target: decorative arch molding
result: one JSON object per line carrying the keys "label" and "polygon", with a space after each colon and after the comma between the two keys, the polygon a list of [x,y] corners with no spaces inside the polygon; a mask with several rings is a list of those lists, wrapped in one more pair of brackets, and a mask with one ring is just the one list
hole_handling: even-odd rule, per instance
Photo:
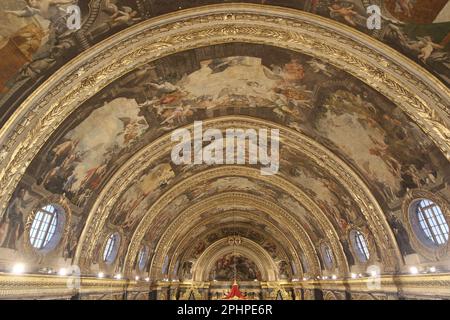
{"label": "decorative arch molding", "polygon": [[[258,127],[263,128],[274,128],[280,130],[280,138],[283,144],[302,153],[344,184],[349,193],[361,207],[361,211],[367,213],[365,217],[369,224],[375,223],[371,231],[384,234],[379,237],[388,242],[390,229],[380,208],[372,194],[359,178],[357,174],[340,159],[315,141],[291,129],[263,120],[240,116],[226,116],[202,122],[204,129],[214,128],[222,130],[232,127],[247,129]],[[100,194],[89,215],[88,221],[82,235],[81,244],[77,249],[76,259],[84,259],[77,263],[85,267],[93,253],[95,240],[106,222],[107,218],[123,191],[127,189],[153,161],[163,154],[170,154],[173,144],[170,140],[170,134],[167,134],[145,147],[126,163],[107,184]],[[203,172],[192,176],[177,184],[155,201],[148,212],[153,217],[149,218],[144,217],[143,221],[150,219],[148,222],[140,223],[135,233],[142,236],[149,227],[151,219],[179,194],[185,192],[205,179],[224,176],[241,176],[254,178],[274,185],[288,193],[318,218],[323,230],[328,230],[327,236],[331,240],[333,252],[343,252],[338,234],[327,217],[313,200],[301,189],[278,175],[268,176],[261,175],[259,170],[227,165]],[[396,265],[398,260],[385,258],[386,265]],[[346,260],[344,255],[338,255],[340,265],[346,265]],[[135,245],[131,244],[130,250],[136,250]],[[373,218],[369,213],[374,214]],[[136,253],[131,251],[131,255]]]}
{"label": "decorative arch molding", "polygon": [[[295,240],[299,242],[305,253],[312,271],[316,274],[320,274],[320,266],[318,258],[314,248],[314,245],[309,236],[297,221],[292,215],[274,203],[253,195],[237,192],[230,192],[212,196],[190,207],[180,214],[174,222],[166,230],[164,234],[161,238],[156,249],[151,265],[150,279],[157,277],[162,267],[164,258],[166,255],[175,236],[175,233],[180,226],[187,221],[194,215],[200,215],[217,207],[217,203],[228,203],[238,207],[243,206],[250,206],[264,213],[268,214],[282,222],[291,229],[293,229],[292,233],[296,238]],[[132,265],[127,263],[133,259],[134,254],[129,250],[125,259],[125,272],[130,274]],[[345,273],[348,266],[342,266]],[[132,247],[134,239],[129,246]]]}
{"label": "decorative arch molding", "polygon": [[366,293],[353,293],[351,297],[352,300],[377,300],[373,295]]}
{"label": "decorative arch molding", "polygon": [[276,264],[264,248],[263,248],[258,244],[247,238],[242,239],[241,245],[237,246],[229,246],[227,238],[219,240],[208,247],[193,266],[193,281],[209,281],[208,277],[216,261],[225,254],[232,253],[241,254],[255,263],[261,273],[262,279],[265,281],[278,281],[278,273]]}
{"label": "decorative arch molding", "polygon": [[[275,231],[274,235],[267,230],[267,234],[278,244],[282,244],[283,245],[282,249],[286,255],[286,259],[290,261],[295,267],[298,272],[293,275],[303,275],[304,271],[298,254],[289,236],[290,233],[286,234],[290,230],[281,230],[270,221],[267,219],[251,212],[245,212],[237,210],[230,211],[226,211],[220,214],[216,214],[209,218],[204,220],[201,225],[196,225],[199,229],[203,225],[211,223],[215,220],[219,220],[227,217],[234,216],[240,219],[244,217],[269,227],[271,231]],[[177,261],[181,259],[185,259],[182,254],[185,252],[185,248],[192,245],[189,235],[180,233],[181,235],[175,239],[174,243],[179,243],[174,250],[169,266],[169,270],[173,275],[175,267]],[[236,227],[250,228],[241,222],[236,224]],[[200,239],[206,234],[215,231],[213,230],[209,230],[201,233]],[[258,230],[258,232],[263,232]]]}
{"label": "decorative arch molding", "polygon": [[326,292],[324,296],[324,300],[339,300],[336,296],[332,291],[326,291]]}
{"label": "decorative arch molding", "polygon": [[430,137],[448,159],[450,159],[450,143],[449,116],[450,94],[449,89],[421,67],[388,47],[361,33],[342,24],[310,14],[296,10],[259,5],[239,4],[224,4],[186,10],[154,18],[131,27],[86,51],[60,69],[23,102],[0,131],[0,204],[0,216],[3,216],[11,196],[32,160],[51,135],[76,108],[114,80],[143,64],[174,53],[203,46],[221,43],[243,42],[272,45],[304,53],[328,62],[360,79],[393,101]]}
{"label": "decorative arch molding", "polygon": [[[291,235],[291,231],[286,229],[281,230],[266,218],[254,213],[235,210],[227,211],[221,214],[217,214],[211,219],[206,219],[205,224],[214,220],[234,215],[238,218],[247,217],[249,220],[258,221],[259,224],[263,224],[276,232],[275,234],[267,233],[278,245],[283,244],[283,251],[286,259],[293,263],[297,271],[297,274],[303,274],[300,258],[289,236],[290,234],[294,240],[295,239],[294,235]],[[187,258],[182,256],[185,251],[185,247],[193,244],[189,242],[189,237],[183,233],[181,240],[177,237],[174,241],[174,243],[179,243],[174,251],[169,268],[173,272],[177,260]],[[237,223],[236,226],[249,228],[250,227],[243,224]],[[201,225],[196,226],[201,228]],[[206,235],[206,232],[201,233]]]}

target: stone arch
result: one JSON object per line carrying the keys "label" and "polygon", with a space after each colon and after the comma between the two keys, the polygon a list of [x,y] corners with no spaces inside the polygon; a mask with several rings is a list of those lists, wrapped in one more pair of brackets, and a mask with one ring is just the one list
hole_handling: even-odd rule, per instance
{"label": "stone arch", "polygon": [[[275,262],[272,259],[262,247],[256,243],[248,239],[243,239],[241,245],[237,246],[230,246],[227,238],[218,241],[211,245],[199,258],[193,267],[193,280],[198,282],[203,281],[208,281],[209,272],[212,268],[214,263],[223,255],[229,253],[234,253],[241,254],[251,259],[258,267],[263,280],[268,281],[276,281],[278,278],[278,274]],[[205,266],[202,269],[201,266]]]}

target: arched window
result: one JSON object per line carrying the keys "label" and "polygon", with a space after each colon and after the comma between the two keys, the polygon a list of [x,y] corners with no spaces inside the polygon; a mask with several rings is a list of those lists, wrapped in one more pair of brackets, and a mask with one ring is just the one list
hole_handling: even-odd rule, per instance
{"label": "arched window", "polygon": [[107,264],[111,264],[115,260],[117,253],[119,245],[120,238],[119,234],[115,233],[109,237],[104,248],[103,257],[103,261],[107,263]]}
{"label": "arched window", "polygon": [[324,262],[326,268],[331,269],[333,266],[333,255],[328,245],[324,244],[323,244],[321,249]]}
{"label": "arched window", "polygon": [[165,274],[163,275],[167,274],[168,270],[167,270],[169,266],[169,256],[165,256],[164,262],[162,268],[162,274]]}
{"label": "arched window", "polygon": [[300,255],[300,260],[303,270],[304,273],[308,273],[309,271],[309,267],[308,262],[304,253],[302,252]]}
{"label": "arched window", "polygon": [[147,262],[148,254],[148,247],[144,245],[141,249],[139,253],[138,260],[138,267],[141,272],[144,268]]}
{"label": "arched window", "polygon": [[435,245],[442,245],[448,242],[449,231],[449,227],[440,207],[432,201],[427,199],[422,199],[416,203],[413,207],[421,230],[426,239],[430,241]]}
{"label": "arched window", "polygon": [[59,216],[63,214],[62,209],[57,209],[57,205],[48,204],[37,211],[35,215],[29,232],[30,242],[33,247],[40,250],[43,249],[52,249],[58,242],[60,237],[57,236],[57,229],[59,222]]}
{"label": "arched window", "polygon": [[356,230],[352,230],[351,234],[350,234],[352,239],[351,240],[353,246],[356,252],[358,258],[361,262],[365,262],[369,260],[370,256],[370,253],[368,249],[367,242],[364,236],[360,231]]}

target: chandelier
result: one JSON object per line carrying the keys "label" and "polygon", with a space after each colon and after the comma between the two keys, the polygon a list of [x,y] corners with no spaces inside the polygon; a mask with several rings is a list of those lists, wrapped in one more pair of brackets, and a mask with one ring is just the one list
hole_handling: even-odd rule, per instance
{"label": "chandelier", "polygon": [[234,271],[233,284],[231,288],[231,291],[222,299],[229,300],[243,300],[247,299],[245,295],[239,290],[239,286],[237,282],[237,278],[236,257],[236,252],[235,248],[241,245],[242,241],[241,237],[240,236],[236,234],[235,221],[235,217],[233,212],[233,221],[234,235],[229,237],[228,238],[228,244],[233,247],[233,251]]}

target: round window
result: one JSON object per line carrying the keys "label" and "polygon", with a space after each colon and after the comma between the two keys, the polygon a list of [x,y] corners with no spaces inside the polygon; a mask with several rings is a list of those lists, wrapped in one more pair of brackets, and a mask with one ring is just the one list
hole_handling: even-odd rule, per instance
{"label": "round window", "polygon": [[447,221],[440,207],[432,201],[428,199],[421,199],[413,202],[410,208],[410,218],[412,221],[412,225],[417,236],[425,245],[432,246],[438,246],[446,244],[448,242],[449,228]]}
{"label": "round window", "polygon": [[36,250],[47,251],[54,249],[60,241],[65,220],[64,210],[60,206],[53,204],[49,204],[39,209],[34,216],[29,233],[29,239],[31,244]]}

